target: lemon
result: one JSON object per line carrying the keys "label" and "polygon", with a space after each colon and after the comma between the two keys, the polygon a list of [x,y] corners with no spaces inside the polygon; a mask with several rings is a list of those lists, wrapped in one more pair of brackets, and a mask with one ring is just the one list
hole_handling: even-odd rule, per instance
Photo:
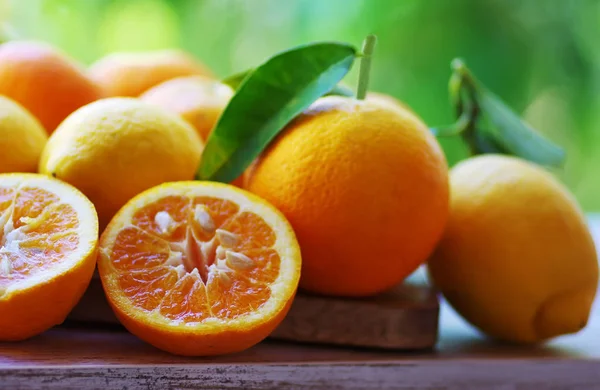
{"label": "lemon", "polygon": [[469,322],[493,338],[516,343],[536,343],[556,336],[577,332],[586,326],[598,284],[598,263],[596,250],[583,214],[574,198],[564,186],[543,168],[515,157],[492,155],[485,155],[463,161],[450,170],[451,198],[450,215],[444,235],[428,264],[430,275],[449,303]]}
{"label": "lemon", "polygon": [[192,179],[200,160],[203,144],[193,127],[177,115],[142,102],[138,98],[105,98],[87,105],[71,114],[56,130],[49,139],[40,162],[40,171],[58,178],[71,184],[83,192],[95,205],[99,215],[100,225],[105,226],[116,212],[130,199],[148,188],[166,182]]}
{"label": "lemon", "polygon": [[0,173],[21,172],[36,172],[41,153],[47,141],[48,136],[41,124],[32,114],[19,104],[12,100],[0,95]]}

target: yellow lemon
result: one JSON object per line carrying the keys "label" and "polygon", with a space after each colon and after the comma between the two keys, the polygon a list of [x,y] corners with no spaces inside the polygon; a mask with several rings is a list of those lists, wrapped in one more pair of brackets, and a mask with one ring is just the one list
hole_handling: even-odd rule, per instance
{"label": "yellow lemon", "polygon": [[40,163],[40,171],[72,184],[89,197],[97,209],[101,226],[105,227],[112,217],[128,200],[146,189],[165,182],[193,179],[204,145],[193,127],[177,115],[145,103],[135,98],[109,98],[97,101],[81,108],[68,117],[51,136],[44,150]]}
{"label": "yellow lemon", "polygon": [[36,172],[40,156],[48,137],[46,132],[39,121],[23,107],[14,101],[3,96],[0,96],[0,173],[21,172]]}
{"label": "yellow lemon", "polygon": [[581,210],[569,191],[548,172],[539,166],[513,157],[494,155],[486,155],[464,160],[451,170],[451,200],[450,215],[444,235],[428,265],[431,278],[451,305],[468,321],[493,338],[516,343],[531,343],[543,341],[556,336],[576,332],[585,327],[598,286],[598,262],[595,246]]}

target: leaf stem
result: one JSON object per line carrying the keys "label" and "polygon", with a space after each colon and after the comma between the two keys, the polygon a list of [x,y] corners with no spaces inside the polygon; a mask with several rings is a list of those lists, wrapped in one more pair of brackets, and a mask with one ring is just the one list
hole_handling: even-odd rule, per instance
{"label": "leaf stem", "polygon": [[357,100],[362,100],[365,98],[368,91],[370,72],[371,65],[371,61],[377,39],[375,35],[372,34],[367,36],[363,42],[362,51],[359,73],[358,84],[356,96]]}
{"label": "leaf stem", "polygon": [[457,113],[457,122],[453,125],[454,135],[460,135],[466,143],[471,156],[479,154],[476,140],[477,126],[479,122],[480,109],[477,98],[476,87],[477,89],[476,81],[470,73],[463,60],[459,58],[455,58],[450,65],[453,71],[450,82],[450,96]]}

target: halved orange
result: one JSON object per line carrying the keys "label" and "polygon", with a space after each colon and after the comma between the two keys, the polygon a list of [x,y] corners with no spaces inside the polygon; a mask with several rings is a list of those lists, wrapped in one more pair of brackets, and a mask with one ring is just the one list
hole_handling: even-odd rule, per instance
{"label": "halved orange", "polygon": [[96,263],[98,236],[98,219],[93,205],[83,194],[70,185],[48,176],[36,174],[1,174],[0,179],[0,341],[22,340],[38,334],[57,324],[61,323],[79,300],[90,282]]}
{"label": "halved orange", "polygon": [[214,355],[241,351],[263,340],[282,321],[290,306],[298,285],[301,266],[300,250],[292,227],[279,211],[262,199],[232,185],[211,182],[187,181],[163,184],[145,191],[128,202],[114,217],[101,236],[98,266],[105,293],[117,317],[130,332],[158,348],[178,355],[201,356]]}

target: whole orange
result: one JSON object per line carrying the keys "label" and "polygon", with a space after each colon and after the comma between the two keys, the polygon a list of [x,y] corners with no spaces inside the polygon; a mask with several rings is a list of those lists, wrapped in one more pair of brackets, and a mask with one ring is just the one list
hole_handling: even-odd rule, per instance
{"label": "whole orange", "polygon": [[177,49],[166,49],[146,52],[118,52],[110,54],[100,59],[90,66],[89,71],[90,76],[103,88],[105,94],[110,97],[118,96],[123,97],[136,97],[152,87],[170,79],[183,76],[197,75],[212,76],[212,72],[207,67],[185,52]]}
{"label": "whole orange", "polygon": [[378,293],[399,283],[427,259],[441,236],[447,219],[449,198],[447,162],[439,145],[424,123],[408,111],[369,99],[363,101],[340,97],[326,97],[320,99],[288,126],[249,169],[246,178],[246,188],[264,198],[281,210],[291,223],[297,235],[303,258],[301,288],[317,293],[342,296],[366,296]]}
{"label": "whole orange", "polygon": [[10,41],[0,45],[0,93],[18,102],[38,118],[48,133],[52,133],[57,126],[70,114],[77,109],[101,97],[101,90],[94,82],[87,77],[82,67],[63,53],[47,44],[30,41]]}
{"label": "whole orange", "polygon": [[141,100],[176,113],[181,116],[196,128],[201,138],[206,141],[218,120],[234,93],[231,87],[216,80],[202,76],[188,76],[171,79],[151,88],[140,96]]}

